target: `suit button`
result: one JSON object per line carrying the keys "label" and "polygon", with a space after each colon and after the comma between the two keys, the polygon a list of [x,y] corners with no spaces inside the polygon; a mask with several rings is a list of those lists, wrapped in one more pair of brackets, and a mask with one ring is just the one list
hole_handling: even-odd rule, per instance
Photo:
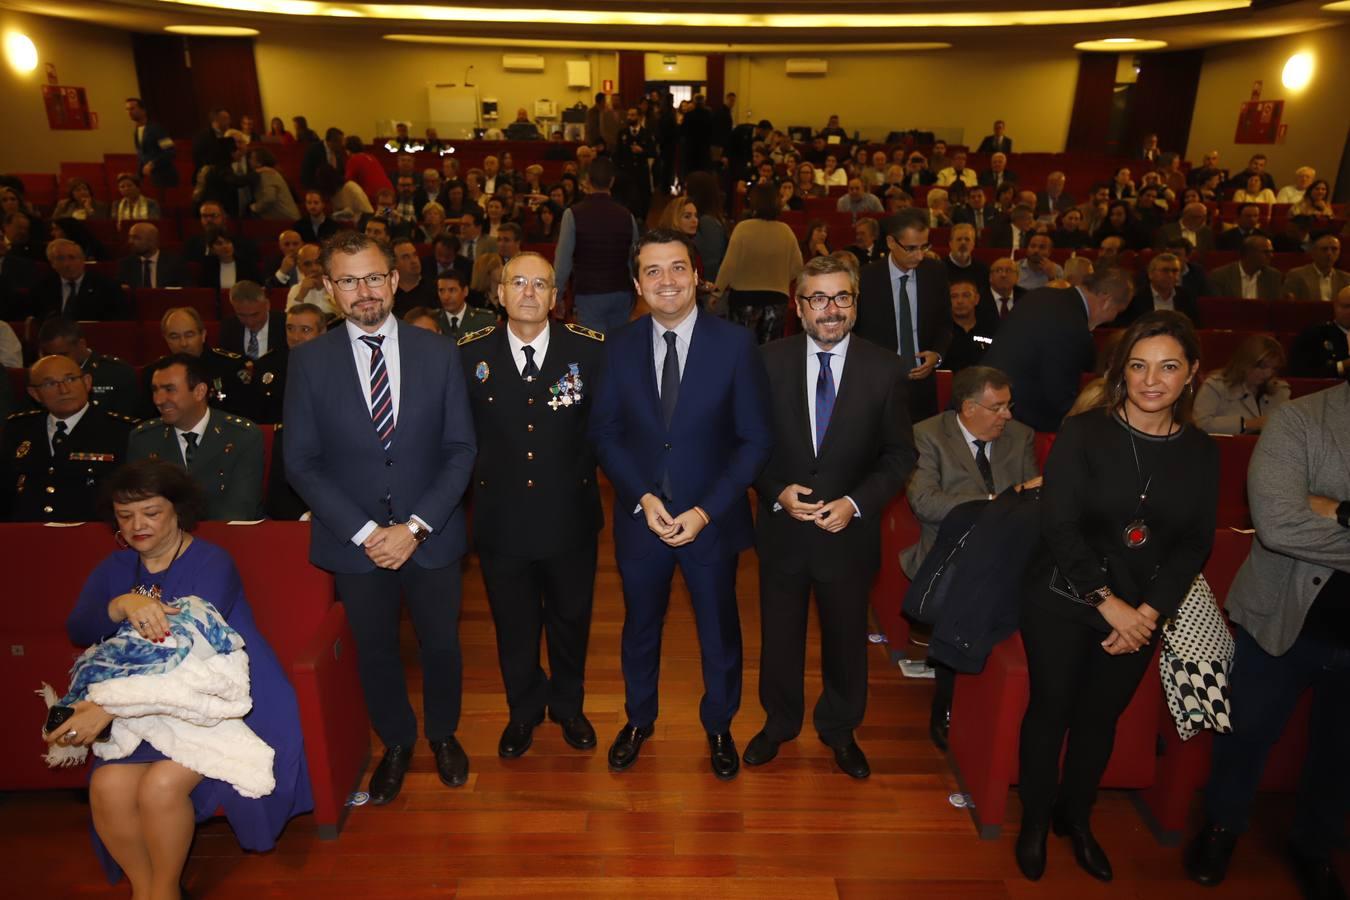
{"label": "suit button", "polygon": [[[1322,580],[1320,576],[1316,576],[1312,578],[1312,582],[1315,586],[1321,584]],[[51,491],[50,487],[48,490]]]}
{"label": "suit button", "polygon": [[535,403],[535,398],[531,397],[527,399],[527,405],[534,405]]}
{"label": "suit button", "polygon": [[488,396],[487,398],[487,402],[491,403],[495,400],[493,396]]}
{"label": "suit button", "polygon": [[672,448],[672,444],[668,442],[664,444],[664,449],[669,450]]}
{"label": "suit button", "polygon": [[535,485],[532,479],[528,480],[527,481],[527,488],[531,488]]}
{"label": "suit button", "polygon": [[526,457],[528,461],[533,461],[535,457],[533,451],[527,451]]}
{"label": "suit button", "polygon": [[49,506],[43,506],[43,512],[47,514],[53,513],[53,507]]}
{"label": "suit button", "polygon": [[393,467],[395,462],[391,459],[386,459],[385,463],[386,467]]}
{"label": "suit button", "polygon": [[527,424],[527,432],[532,432],[535,430],[535,426],[532,424]]}
{"label": "suit button", "polygon": [[50,475],[54,475],[55,473],[55,469],[53,468],[49,468],[48,470],[48,474]]}
{"label": "suit button", "polygon": [[589,483],[589,478],[583,478],[582,481],[583,486],[588,485]]}
{"label": "suit button", "polygon": [[56,491],[56,487],[48,485],[45,490],[49,494],[54,494]]}
{"label": "suit button", "polygon": [[486,485],[486,481],[480,479],[478,482],[479,486],[485,487]]}

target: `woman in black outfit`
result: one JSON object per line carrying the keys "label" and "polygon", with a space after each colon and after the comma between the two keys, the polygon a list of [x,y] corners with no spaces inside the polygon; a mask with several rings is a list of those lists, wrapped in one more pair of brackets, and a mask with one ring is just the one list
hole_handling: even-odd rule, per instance
{"label": "woman in black outfit", "polygon": [[[1049,552],[1030,572],[1021,625],[1030,681],[1030,701],[1021,729],[1019,783],[1024,815],[1015,853],[1020,870],[1031,880],[1039,879],[1045,868],[1047,831],[1070,836],[1078,865],[1100,880],[1111,880],[1112,866],[1088,826],[1097,788],[1113,747],[1116,725],[1152,660],[1160,624],[1175,613],[1210,552],[1215,527],[1219,469],[1217,444],[1189,422],[1199,355],[1197,339],[1188,317],[1171,310],[1142,315],[1124,334],[1105,376],[1107,404],[1064,421],[1047,463],[1041,500],[1043,533]],[[1060,754],[1067,734],[1068,744],[1060,776]]]}

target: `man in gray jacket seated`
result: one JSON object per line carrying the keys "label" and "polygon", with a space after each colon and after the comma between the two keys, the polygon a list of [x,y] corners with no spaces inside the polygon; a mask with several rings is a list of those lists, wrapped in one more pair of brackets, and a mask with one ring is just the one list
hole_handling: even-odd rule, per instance
{"label": "man in gray jacket seated", "polygon": [[1206,825],[1186,850],[1185,867],[1192,880],[1211,886],[1223,881],[1239,834],[1247,828],[1250,806],[1270,753],[1304,690],[1313,690],[1309,743],[1287,851],[1305,897],[1345,897],[1331,861],[1331,852],[1342,845],[1350,802],[1350,781],[1344,767],[1350,755],[1350,722],[1346,699],[1350,694],[1350,383],[1293,400],[1273,412],[1253,454],[1248,473],[1248,494],[1257,537],[1227,596],[1226,609],[1235,627],[1236,650],[1231,677],[1233,733],[1214,736],[1211,776],[1205,792]]}

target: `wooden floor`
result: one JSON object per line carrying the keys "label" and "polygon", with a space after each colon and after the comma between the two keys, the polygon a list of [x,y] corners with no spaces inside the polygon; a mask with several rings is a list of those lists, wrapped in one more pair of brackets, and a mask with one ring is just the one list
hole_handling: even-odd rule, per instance
{"label": "wooden floor", "polygon": [[[999,841],[978,841],[967,813],[948,804],[957,782],[925,732],[930,682],[904,680],[879,646],[871,649],[871,690],[866,723],[857,736],[872,763],[872,779],[859,783],[835,771],[830,754],[809,732],[784,748],[777,761],[725,784],[712,777],[696,707],[701,692],[696,638],[685,592],[677,590],[666,627],[660,720],[636,767],[623,775],[608,772],[604,752],[625,717],[618,655],[623,606],[608,532],[602,544],[588,674],[586,710],[599,732],[600,748],[583,754],[566,747],[556,726],[542,725],[527,756],[505,762],[494,751],[507,714],[495,656],[493,628],[475,560],[466,565],[461,633],[465,654],[464,717],[459,735],[471,758],[470,781],[457,791],[441,786],[424,742],[400,797],[387,808],[354,808],[339,841],[320,841],[308,817],[294,820],[273,853],[243,854],[223,820],[201,827],[184,879],[194,898],[574,897],[825,898],[1129,898],[1133,899],[1294,897],[1295,890],[1278,856],[1278,833],[1290,818],[1289,801],[1265,801],[1253,834],[1244,840],[1228,883],[1215,891],[1185,881],[1178,850],[1158,847],[1121,792],[1104,792],[1095,820],[1096,832],[1115,863],[1116,883],[1097,884],[1075,866],[1066,844],[1053,838],[1047,875],[1038,885],[1022,880],[1013,862],[1013,828]],[[0,897],[128,897],[126,886],[106,887],[87,845],[88,809],[76,793],[0,795],[0,866],[8,879]],[[756,561],[749,553],[741,561],[739,596],[746,650],[745,699],[733,731],[742,748],[763,722],[757,698],[759,637]],[[416,688],[415,644],[407,630],[403,649]],[[810,703],[820,688],[817,676],[806,685]],[[1020,812],[1014,798],[1008,816],[1015,823]],[[812,654],[807,671],[818,670],[818,655]]]}

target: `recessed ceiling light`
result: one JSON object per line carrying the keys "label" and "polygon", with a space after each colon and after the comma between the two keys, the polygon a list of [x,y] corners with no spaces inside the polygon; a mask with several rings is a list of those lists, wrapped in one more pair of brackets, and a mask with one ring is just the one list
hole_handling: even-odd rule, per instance
{"label": "recessed ceiling light", "polygon": [[22,75],[32,72],[38,65],[38,52],[32,40],[26,35],[20,32],[10,32],[4,36],[4,47],[5,55],[11,67]]}
{"label": "recessed ceiling light", "polygon": [[1283,68],[1281,80],[1284,87],[1295,92],[1300,91],[1307,87],[1312,78],[1314,67],[1314,61],[1312,55],[1306,52],[1299,52],[1290,57]]}
{"label": "recessed ceiling light", "polygon": [[1162,40],[1114,37],[1105,39],[1082,41],[1073,45],[1075,49],[1085,51],[1094,51],[1117,52],[1123,50],[1140,51],[1160,49],[1168,46],[1168,42]]}
{"label": "recessed ceiling light", "polygon": [[229,26],[195,25],[172,25],[165,27],[165,31],[178,34],[205,36],[242,37],[256,36],[261,33],[256,29],[247,27]]}

